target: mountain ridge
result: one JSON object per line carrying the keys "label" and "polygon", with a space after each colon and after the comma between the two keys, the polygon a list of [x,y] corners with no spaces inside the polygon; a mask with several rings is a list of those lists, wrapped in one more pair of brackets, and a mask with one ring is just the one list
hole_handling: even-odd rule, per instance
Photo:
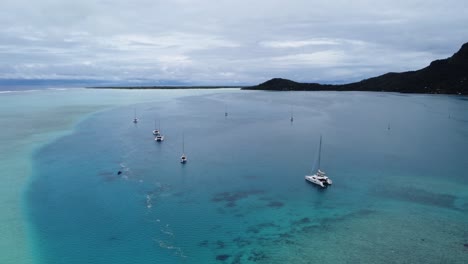
{"label": "mountain ridge", "polygon": [[461,46],[460,50],[455,53],[449,58],[432,61],[427,67],[417,70],[397,73],[391,72],[352,83],[334,85],[330,84],[308,83],[302,83],[280,78],[274,78],[258,85],[241,88],[248,90],[264,90],[287,91],[376,91],[389,92],[412,93],[437,94],[451,94],[468,95],[468,42]]}

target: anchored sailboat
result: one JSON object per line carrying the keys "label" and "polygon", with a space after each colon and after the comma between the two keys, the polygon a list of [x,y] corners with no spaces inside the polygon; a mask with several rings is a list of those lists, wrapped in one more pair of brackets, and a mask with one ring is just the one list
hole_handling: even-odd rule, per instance
{"label": "anchored sailboat", "polygon": [[138,118],[136,116],[136,109],[134,109],[134,116],[133,123],[137,124],[136,123],[138,122]]}
{"label": "anchored sailboat", "polygon": [[182,148],[183,152],[182,150],[183,153],[181,157],[180,163],[181,162],[183,164],[185,164],[187,162],[187,158],[185,154],[184,147],[184,136],[183,134]]}
{"label": "anchored sailboat", "polygon": [[320,186],[323,188],[327,187],[327,186],[332,184],[332,180],[327,177],[325,173],[325,172],[320,170],[321,154],[322,140],[322,136],[320,136],[319,152],[318,161],[318,170],[315,174],[311,175],[307,175],[305,176],[305,180],[312,183]]}
{"label": "anchored sailboat", "polygon": [[153,131],[153,135],[157,136],[160,135],[160,128],[159,130],[160,123],[157,129],[156,126],[156,120],[155,122],[155,129]]}
{"label": "anchored sailboat", "polygon": [[[160,133],[160,129],[159,127],[157,132],[159,133],[156,135],[155,141],[160,142],[162,142],[164,140],[164,136]],[[159,124],[160,126],[160,123]]]}
{"label": "anchored sailboat", "polygon": [[291,114],[290,121],[293,122],[294,120],[292,106],[291,108]]}

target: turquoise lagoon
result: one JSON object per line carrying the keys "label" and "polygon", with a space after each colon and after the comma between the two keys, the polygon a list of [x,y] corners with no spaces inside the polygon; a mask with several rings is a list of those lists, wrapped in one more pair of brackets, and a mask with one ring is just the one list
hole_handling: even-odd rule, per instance
{"label": "turquoise lagoon", "polygon": [[[8,158],[11,173],[20,175],[10,164],[21,162],[31,167],[22,174],[22,180],[6,178],[11,198],[22,193],[17,221],[1,221],[18,227],[22,249],[32,263],[392,263],[467,263],[468,256],[468,101],[465,97],[348,92],[263,92],[232,90],[156,90],[150,91],[90,90],[79,89],[61,91],[51,90],[0,95],[3,111],[15,125],[8,128],[9,137],[3,137],[11,146],[5,153],[22,151]],[[303,176],[316,168],[318,140],[323,135],[322,167],[335,182],[330,188],[322,190],[305,182]],[[152,134],[155,122],[159,124],[166,141],[157,144]],[[179,164],[184,133],[188,164]],[[136,125],[132,123],[134,108],[140,120]],[[293,124],[288,120],[292,108],[295,116]],[[225,107],[230,114],[224,117]]]}

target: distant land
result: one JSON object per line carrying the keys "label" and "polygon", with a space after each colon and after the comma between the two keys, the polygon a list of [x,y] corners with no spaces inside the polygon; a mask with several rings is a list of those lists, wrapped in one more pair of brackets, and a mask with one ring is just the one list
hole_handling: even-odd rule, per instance
{"label": "distant land", "polygon": [[86,88],[97,89],[212,89],[231,88],[242,88],[246,86],[98,86],[96,87],[88,87]]}
{"label": "distant land", "polygon": [[250,90],[298,91],[377,91],[407,93],[442,94],[449,94],[468,95],[468,43],[464,43],[458,52],[446,59],[436,60],[430,63],[430,65],[420,70],[397,73],[390,72],[380,76],[367,79],[353,83],[337,85],[331,85],[315,83],[300,83],[285,79],[277,78],[272,79],[256,86],[244,87],[241,89]]}

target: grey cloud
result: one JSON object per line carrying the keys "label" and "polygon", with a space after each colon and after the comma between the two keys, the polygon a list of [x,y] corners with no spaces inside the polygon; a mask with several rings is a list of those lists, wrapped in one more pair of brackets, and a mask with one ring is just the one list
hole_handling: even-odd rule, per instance
{"label": "grey cloud", "polygon": [[171,80],[195,84],[215,84],[256,83],[272,77],[284,77],[302,81],[337,82],[357,80],[390,71],[404,71],[423,67],[433,60],[449,56],[468,40],[468,6],[461,0],[438,1],[434,0],[416,1],[385,0],[381,1],[360,0],[354,1],[309,1],[303,0],[283,1],[273,0],[239,1],[178,0],[170,1],[141,0],[137,1],[94,1],[90,0],[76,1],[50,0],[35,1],[19,0],[14,1],[4,0],[0,12],[0,78],[87,78],[122,80]]}

